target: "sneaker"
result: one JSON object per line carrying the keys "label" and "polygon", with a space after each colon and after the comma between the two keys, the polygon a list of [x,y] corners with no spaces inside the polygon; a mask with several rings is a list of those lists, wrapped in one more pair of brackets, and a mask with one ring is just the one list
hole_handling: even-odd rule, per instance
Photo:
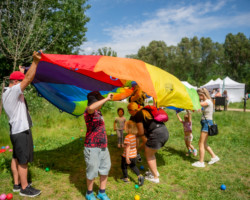
{"label": "sneaker", "polygon": [[[153,175],[150,169],[148,170],[150,171],[145,172],[146,176],[153,176]],[[157,175],[159,178],[160,175],[158,171],[157,170]]]}
{"label": "sneaker", "polygon": [[197,150],[195,148],[193,151],[193,155],[196,156],[197,156]]}
{"label": "sneaker", "polygon": [[205,167],[205,166],[204,162],[196,161],[198,162],[193,163],[192,166],[197,167]]}
{"label": "sneaker", "polygon": [[144,182],[144,178],[141,174],[138,178],[138,185],[141,186],[142,186]]}
{"label": "sneaker", "polygon": [[97,196],[98,199],[103,200],[110,200],[107,195],[106,193],[101,193],[99,192]]}
{"label": "sneaker", "polygon": [[36,189],[29,185],[23,190],[22,187],[19,194],[22,196],[32,197],[36,197],[36,196],[40,195],[41,191]]}
{"label": "sneaker", "polygon": [[155,183],[159,183],[159,178],[156,178],[155,180],[155,178],[151,176],[147,176],[146,178],[145,176],[145,179],[151,182]]}
{"label": "sneaker", "polygon": [[142,159],[139,153],[137,155],[137,160],[138,162],[142,162]]}
{"label": "sneaker", "polygon": [[130,182],[129,178],[120,178],[123,182],[128,183]]}
{"label": "sneaker", "polygon": [[86,196],[85,196],[87,200],[96,200],[96,198],[93,192],[89,194],[86,193]]}
{"label": "sneaker", "polygon": [[210,165],[215,163],[219,161],[220,159],[217,155],[215,158],[211,158],[211,159],[208,163],[209,165],[210,163]]}
{"label": "sneaker", "polygon": [[[21,188],[21,183],[17,185],[14,184],[13,188],[13,192],[20,192]],[[29,182],[28,185],[31,186],[32,184],[32,182]]]}

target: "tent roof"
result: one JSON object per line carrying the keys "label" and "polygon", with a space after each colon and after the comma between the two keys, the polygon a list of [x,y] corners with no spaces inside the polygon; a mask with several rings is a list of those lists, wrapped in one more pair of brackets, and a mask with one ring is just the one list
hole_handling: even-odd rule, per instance
{"label": "tent roof", "polygon": [[189,83],[186,81],[181,81],[184,85],[190,89],[192,88],[197,89],[197,86],[194,86]]}

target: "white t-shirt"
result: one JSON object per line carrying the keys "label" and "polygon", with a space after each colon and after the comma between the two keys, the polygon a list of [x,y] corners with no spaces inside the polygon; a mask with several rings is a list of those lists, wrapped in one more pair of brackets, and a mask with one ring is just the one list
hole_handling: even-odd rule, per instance
{"label": "white t-shirt", "polygon": [[116,124],[116,128],[119,130],[123,130],[125,125],[126,119],[126,118],[122,116],[123,117],[116,117],[115,120]]}
{"label": "white t-shirt", "polygon": [[15,134],[20,133],[29,129],[29,125],[27,115],[27,109],[25,104],[23,92],[21,90],[20,83],[16,85],[13,85],[15,86],[4,88],[7,90],[3,93],[2,97],[3,105],[5,111],[9,118],[9,122],[11,126],[11,134]]}
{"label": "white t-shirt", "polygon": [[[213,120],[213,102],[209,99],[205,100],[205,103],[206,101],[208,105],[203,107],[204,108],[203,113],[205,116],[207,120]],[[205,120],[204,116],[202,116],[202,120]]]}

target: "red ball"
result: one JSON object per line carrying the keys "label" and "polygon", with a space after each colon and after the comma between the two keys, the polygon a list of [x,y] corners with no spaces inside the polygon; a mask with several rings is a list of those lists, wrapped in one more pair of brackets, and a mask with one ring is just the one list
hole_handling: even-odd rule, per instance
{"label": "red ball", "polygon": [[7,194],[6,199],[9,200],[13,198],[13,197],[12,193],[8,193],[10,194]]}

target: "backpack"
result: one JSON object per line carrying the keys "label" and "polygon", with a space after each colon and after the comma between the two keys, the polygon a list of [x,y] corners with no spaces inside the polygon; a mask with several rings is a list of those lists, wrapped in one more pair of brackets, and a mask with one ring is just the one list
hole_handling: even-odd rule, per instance
{"label": "backpack", "polygon": [[167,122],[168,120],[168,115],[163,109],[159,108],[158,108],[154,106],[152,106],[148,105],[143,108],[143,109],[148,111],[156,122]]}

